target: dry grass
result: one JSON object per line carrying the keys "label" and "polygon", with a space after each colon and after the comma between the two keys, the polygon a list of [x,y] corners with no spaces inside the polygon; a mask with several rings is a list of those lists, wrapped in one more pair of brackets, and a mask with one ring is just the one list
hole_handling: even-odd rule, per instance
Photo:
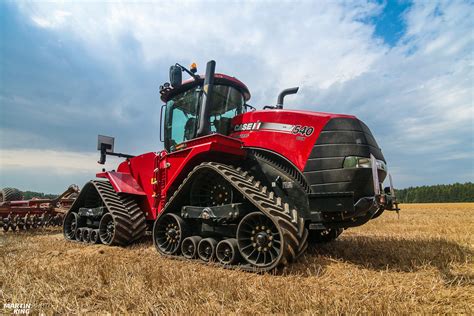
{"label": "dry grass", "polygon": [[[231,271],[199,264],[161,258],[155,251],[150,241],[124,249],[115,247],[89,246],[66,242],[58,230],[33,233],[0,234],[0,261],[1,309],[4,303],[31,303],[33,312],[85,313],[89,312],[134,313],[194,314],[261,313],[377,313],[391,314],[408,313],[459,313],[472,314],[474,305],[473,260],[474,204],[419,204],[404,205],[399,221],[395,213],[385,213],[381,217],[362,227],[346,231],[337,241],[311,250],[303,259],[279,275],[259,275],[238,271]],[[12,310],[0,310],[8,314]]]}

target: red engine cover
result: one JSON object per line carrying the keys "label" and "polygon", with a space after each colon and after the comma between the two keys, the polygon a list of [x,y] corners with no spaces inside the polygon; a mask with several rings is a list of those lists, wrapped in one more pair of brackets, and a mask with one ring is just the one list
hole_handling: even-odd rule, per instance
{"label": "red engine cover", "polygon": [[279,154],[285,157],[293,163],[298,169],[303,170],[307,160],[318,136],[325,125],[330,119],[339,117],[344,118],[355,118],[354,116],[346,115],[304,111],[290,110],[260,110],[258,111],[248,112],[235,117],[232,121],[232,127],[233,131],[230,136],[240,139],[245,147],[250,147],[270,150]]}

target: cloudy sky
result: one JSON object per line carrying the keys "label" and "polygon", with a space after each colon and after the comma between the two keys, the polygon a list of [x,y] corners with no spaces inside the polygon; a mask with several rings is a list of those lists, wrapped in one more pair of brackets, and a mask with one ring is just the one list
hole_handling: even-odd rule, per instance
{"label": "cloudy sky", "polygon": [[[116,150],[135,154],[162,149],[158,134],[160,101],[157,87],[167,80],[169,65],[178,62],[187,65],[195,60],[203,72],[207,60],[216,59],[218,71],[238,77],[248,85],[252,93],[251,104],[258,107],[275,103],[278,91],[287,87],[300,85],[300,93],[287,102],[287,108],[354,114],[369,125],[383,150],[397,186],[474,181],[474,71],[474,6],[472,1],[361,1],[328,1],[168,1],[131,3],[127,2],[60,2],[56,3],[13,1],[0,1],[0,187],[11,186],[57,194],[72,183],[82,185],[102,167],[97,164],[96,138],[98,133],[116,136]],[[118,160],[110,159],[107,168],[114,168]]]}

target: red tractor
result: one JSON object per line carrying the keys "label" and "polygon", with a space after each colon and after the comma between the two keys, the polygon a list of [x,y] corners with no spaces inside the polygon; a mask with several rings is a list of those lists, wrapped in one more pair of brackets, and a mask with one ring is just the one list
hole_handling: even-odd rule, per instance
{"label": "red tractor", "polygon": [[[195,64],[189,69],[177,64],[170,68],[170,82],[160,87],[161,98],[164,102],[160,130],[165,150],[133,156],[113,152],[114,138],[99,136],[100,163],[104,163],[107,154],[126,158],[116,170],[100,172],[96,176],[102,180],[92,180],[85,185],[65,218],[63,227],[65,239],[110,245],[127,245],[143,237],[147,230],[151,230],[155,247],[162,255],[216,262],[228,267],[234,266],[254,271],[268,271],[292,262],[305,252],[308,242],[322,242],[334,240],[347,228],[361,225],[378,216],[385,210],[398,210],[392,185],[382,190],[382,183],[387,174],[385,159],[369,128],[355,116],[283,109],[284,97],[297,92],[298,88],[287,89],[280,93],[277,104],[258,110],[246,103],[250,98],[249,90],[242,82],[233,77],[215,73],[215,61],[209,61],[204,78],[197,75]],[[182,82],[182,72],[188,73],[191,78]]]}

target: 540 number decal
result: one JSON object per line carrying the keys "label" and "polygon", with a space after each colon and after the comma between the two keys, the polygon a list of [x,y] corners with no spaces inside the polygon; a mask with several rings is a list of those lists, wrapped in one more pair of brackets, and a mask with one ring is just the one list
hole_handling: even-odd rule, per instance
{"label": "540 number decal", "polygon": [[314,128],[311,126],[305,126],[295,125],[292,130],[292,133],[296,135],[309,136],[314,132]]}

